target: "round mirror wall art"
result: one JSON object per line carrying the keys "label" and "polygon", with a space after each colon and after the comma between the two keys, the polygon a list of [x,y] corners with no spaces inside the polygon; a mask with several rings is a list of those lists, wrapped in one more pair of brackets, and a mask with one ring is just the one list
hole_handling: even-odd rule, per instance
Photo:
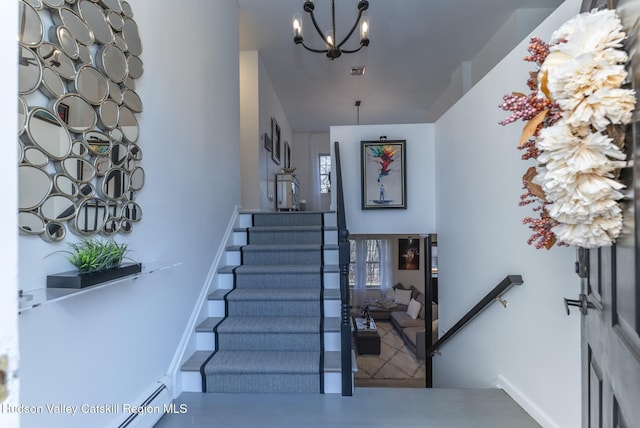
{"label": "round mirror wall art", "polygon": [[36,235],[49,242],[64,241],[68,231],[81,236],[99,234],[111,236],[117,233],[130,233],[135,223],[142,219],[142,209],[136,200],[145,183],[145,173],[141,165],[142,156],[138,116],[143,110],[142,99],[135,90],[136,82],[143,74],[142,43],[131,5],[124,0],[19,0],[18,48],[19,109],[18,135],[20,156],[18,160],[19,210],[19,231],[26,235]]}

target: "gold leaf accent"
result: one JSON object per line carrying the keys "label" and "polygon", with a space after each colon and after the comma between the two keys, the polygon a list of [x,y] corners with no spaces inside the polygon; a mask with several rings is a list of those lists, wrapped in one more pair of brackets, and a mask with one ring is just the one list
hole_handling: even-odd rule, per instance
{"label": "gold leaf accent", "polygon": [[544,110],[540,112],[527,123],[524,128],[520,140],[520,147],[522,147],[535,133],[539,124],[542,123],[548,112],[548,110]]}
{"label": "gold leaf accent", "polygon": [[519,92],[512,92],[513,97],[514,96],[521,97],[525,97],[527,96],[523,93]]}
{"label": "gold leaf accent", "polygon": [[546,242],[545,247],[548,251],[549,250],[554,246],[557,240],[557,237],[554,235],[550,237],[550,239]]}
{"label": "gold leaf accent", "polygon": [[527,171],[523,176],[522,179],[531,193],[543,201],[546,201],[546,196],[541,186],[532,182],[537,173],[536,167],[532,166]]}
{"label": "gold leaf accent", "polygon": [[540,88],[549,101],[553,101],[548,88],[548,72],[545,70],[540,78]]}

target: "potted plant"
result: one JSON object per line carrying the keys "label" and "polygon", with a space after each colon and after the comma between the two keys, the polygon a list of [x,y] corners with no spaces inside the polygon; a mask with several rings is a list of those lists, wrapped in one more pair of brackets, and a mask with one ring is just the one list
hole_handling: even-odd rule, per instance
{"label": "potted plant", "polygon": [[70,243],[71,250],[61,252],[66,253],[68,261],[77,269],[75,270],[47,276],[47,288],[81,288],[141,272],[141,264],[136,262],[128,263],[123,263],[129,252],[128,244],[119,244],[112,239],[108,240],[102,240],[95,238],[86,238],[77,243]]}

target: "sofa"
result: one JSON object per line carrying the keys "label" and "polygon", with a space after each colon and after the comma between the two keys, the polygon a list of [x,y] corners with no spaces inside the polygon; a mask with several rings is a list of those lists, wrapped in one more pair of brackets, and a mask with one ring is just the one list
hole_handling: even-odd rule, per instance
{"label": "sofa", "polygon": [[[390,320],[393,326],[408,347],[418,359],[425,359],[425,305],[426,295],[413,286],[405,287],[402,283],[398,283],[388,290],[384,296],[366,301],[362,308],[367,311],[374,320]],[[431,326],[432,344],[438,340],[438,305],[432,301],[432,315]]]}

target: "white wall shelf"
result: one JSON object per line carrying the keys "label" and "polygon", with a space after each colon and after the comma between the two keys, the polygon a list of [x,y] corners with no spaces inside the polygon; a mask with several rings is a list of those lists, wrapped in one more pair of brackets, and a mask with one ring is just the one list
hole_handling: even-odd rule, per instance
{"label": "white wall shelf", "polygon": [[19,313],[50,303],[78,296],[82,294],[106,287],[125,282],[134,280],[141,277],[173,268],[182,264],[182,262],[176,262],[172,263],[164,262],[147,262],[142,264],[142,271],[134,274],[108,281],[81,289],[65,288],[42,288],[26,291],[19,296]]}

